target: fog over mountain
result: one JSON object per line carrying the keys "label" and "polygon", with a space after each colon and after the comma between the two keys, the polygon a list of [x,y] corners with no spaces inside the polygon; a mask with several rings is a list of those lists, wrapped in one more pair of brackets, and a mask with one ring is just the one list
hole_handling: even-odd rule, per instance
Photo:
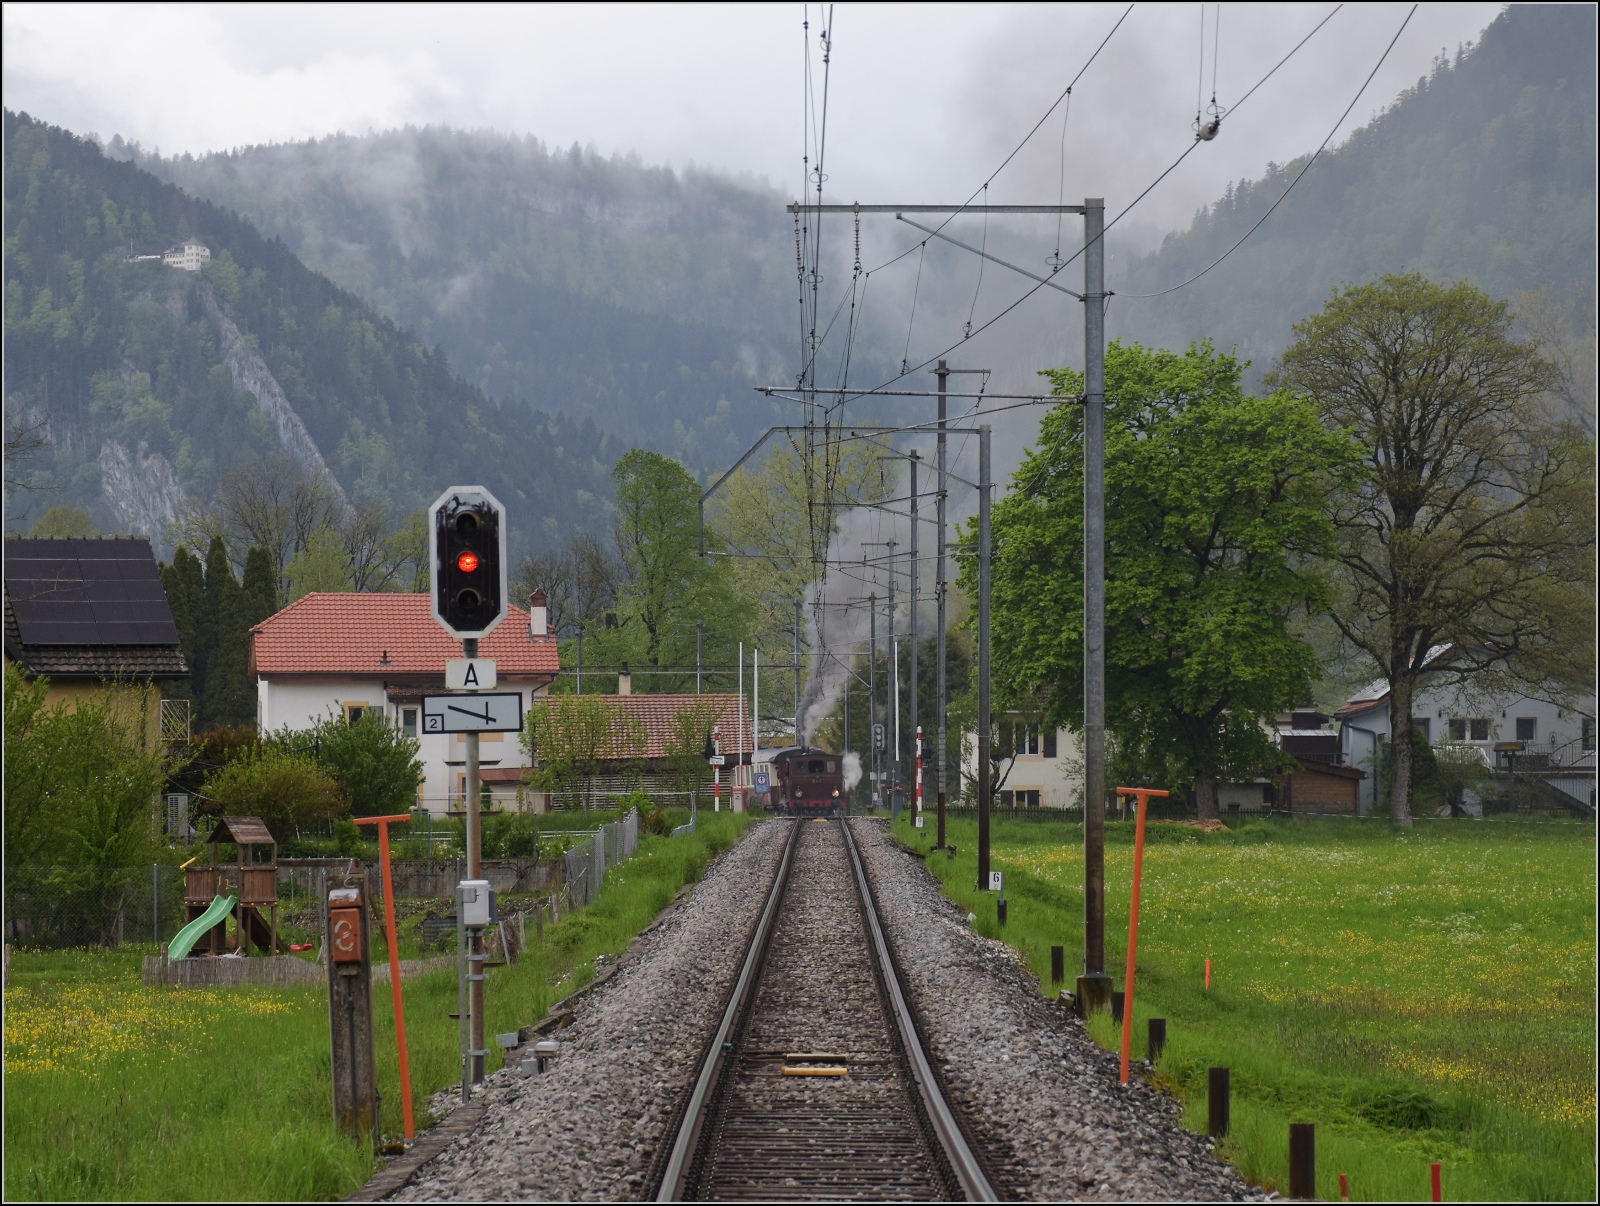
{"label": "fog over mountain", "polygon": [[[264,144],[209,154],[161,154],[118,137],[105,150],[237,216],[425,347],[504,413],[556,416],[587,450],[643,444],[678,457],[699,474],[725,469],[767,425],[797,420],[798,408],[758,395],[755,386],[794,381],[802,345],[790,193],[757,180],[511,134],[419,124],[377,133]],[[1288,105],[1300,141],[1278,162],[1227,183],[1183,228],[1155,237],[1172,204],[1165,184],[1108,238],[1111,335],[1175,348],[1206,337],[1267,367],[1291,336],[1290,328],[1341,283],[1412,268],[1441,279],[1467,278],[1500,298],[1544,287],[1592,312],[1594,269],[1594,9],[1516,5],[1496,18],[1473,46],[1450,51],[1397,97],[1380,74],[1351,117],[1382,110],[1347,137],[1341,133],[1281,204],[1277,202],[1378,57],[1369,27],[1327,26],[1339,54],[1295,61],[1285,88],[1318,93],[1318,105]],[[825,219],[818,384],[929,389],[926,361],[945,354],[956,367],[989,369],[988,394],[1037,391],[1039,369],[1082,362],[1081,303],[882,214],[856,222],[844,215]],[[1192,139],[1178,105],[1192,78],[1140,103],[1146,137],[1136,147],[1141,176],[1112,172],[1084,123],[1105,103],[1105,80],[1084,89],[1060,128],[1032,139],[990,193],[991,201],[1038,200],[1052,180],[1069,203],[1107,180],[1108,215],[1118,211]],[[1080,245],[1080,218],[991,219],[964,215],[947,232],[1035,273]],[[993,101],[991,152],[1050,104],[1037,81],[1002,85],[980,71],[962,86]],[[328,411],[325,455],[347,489],[391,488],[392,479]],[[1151,69],[1169,49],[1149,27],[1129,25],[1106,49],[1118,73]],[[1257,144],[1270,97],[1185,162],[1248,163],[1233,147]],[[1274,11],[1271,21],[1223,47],[1256,47],[1234,76],[1266,70],[1299,13]],[[1033,435],[1037,410],[996,412],[996,475],[1002,477]],[[585,466],[579,506],[548,508],[552,531],[605,522],[586,500],[606,484]],[[909,399],[854,404],[854,414],[928,420],[930,403]],[[1088,56],[1087,26],[1056,29],[1042,12],[1025,17]],[[1181,283],[1220,257],[1276,204],[1272,215],[1215,269],[1169,295],[1140,299]],[[837,97],[840,145],[848,146],[863,113]],[[857,183],[860,149],[841,153],[841,176]],[[960,440],[958,471],[971,475],[975,450]],[[7,306],[7,337],[24,330],[22,311]],[[424,442],[447,440],[448,425],[430,419]],[[7,245],[8,281],[26,266]],[[1000,61],[991,29],[983,71]],[[1080,289],[1077,262],[1059,280]],[[8,363],[7,399],[22,396]]]}

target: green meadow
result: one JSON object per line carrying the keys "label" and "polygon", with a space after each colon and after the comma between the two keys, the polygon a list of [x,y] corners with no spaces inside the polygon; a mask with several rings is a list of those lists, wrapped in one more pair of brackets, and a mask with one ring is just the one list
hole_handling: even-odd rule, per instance
{"label": "green meadow", "polygon": [[[1337,1200],[1343,1172],[1353,1200],[1427,1200],[1430,1162],[1440,1162],[1445,1200],[1595,1200],[1596,843],[1594,826],[1578,822],[1424,821],[1404,833],[1384,822],[1274,820],[1249,822],[1222,834],[1151,822],[1146,841],[1135,985],[1134,1058],[1145,1056],[1147,1018],[1167,1019],[1167,1045],[1152,1075],[1185,1101],[1188,1126],[1205,1129],[1207,1068],[1231,1069],[1231,1131],[1221,1150],[1255,1185],[1287,1191],[1287,1124],[1316,1124],[1317,1197]],[[998,817],[993,821],[992,867],[1003,872],[1009,921],[1000,927],[994,895],[976,892],[976,821],[954,818],[947,829],[957,854],[931,853],[926,861],[952,899],[977,916],[977,930],[1015,946],[1050,994],[1050,946],[1066,947],[1068,990],[1082,959],[1082,830],[1065,820]],[[1107,969],[1123,987],[1134,824],[1107,824]],[[1109,1049],[1120,1044],[1120,1027],[1105,1015],[1091,1020],[1091,1035]],[[903,815],[896,830],[907,846],[928,850],[933,826],[919,833]]]}
{"label": "green meadow", "polygon": [[[140,961],[153,948],[16,954],[5,1000],[4,1196],[9,1200],[324,1200],[345,1196],[361,1185],[375,1167],[372,1146],[347,1140],[333,1129],[326,992],[311,988],[162,989],[141,986]],[[619,953],[716,854],[734,842],[749,818],[742,814],[701,814],[695,836],[643,839],[635,857],[609,870],[599,899],[546,929],[517,964],[495,970],[488,984],[486,1034],[509,1031],[540,1019],[550,1005],[593,978],[595,956]],[[428,1098],[460,1080],[455,973],[446,970],[403,982],[414,1111],[419,1128],[429,1122]],[[382,1137],[398,1138],[403,1128],[393,1014],[388,985],[373,985]],[[489,1070],[502,1065],[496,1049]],[[386,957],[379,941],[373,959]]]}

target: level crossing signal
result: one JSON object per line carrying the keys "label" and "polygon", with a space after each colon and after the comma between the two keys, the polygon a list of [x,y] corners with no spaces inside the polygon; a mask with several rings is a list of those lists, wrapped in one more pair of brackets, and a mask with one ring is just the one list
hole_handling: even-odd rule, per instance
{"label": "level crossing signal", "polygon": [[434,617],[450,635],[467,640],[485,636],[504,618],[506,607],[506,528],[504,507],[482,486],[460,486],[447,489],[430,508],[431,611]]}

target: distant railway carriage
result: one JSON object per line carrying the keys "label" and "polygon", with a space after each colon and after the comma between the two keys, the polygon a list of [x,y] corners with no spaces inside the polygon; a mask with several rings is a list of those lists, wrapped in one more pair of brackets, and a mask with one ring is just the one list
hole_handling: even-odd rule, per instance
{"label": "distant railway carriage", "polygon": [[771,787],[768,794],[769,811],[785,815],[828,815],[845,812],[843,764],[841,756],[810,747],[788,747],[775,753],[771,765]]}

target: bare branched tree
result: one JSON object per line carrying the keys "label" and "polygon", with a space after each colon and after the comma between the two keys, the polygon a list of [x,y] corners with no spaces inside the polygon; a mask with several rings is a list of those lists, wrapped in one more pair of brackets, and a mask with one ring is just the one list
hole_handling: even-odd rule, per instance
{"label": "bare branched tree", "polygon": [[546,594],[550,630],[558,635],[571,635],[582,625],[598,621],[605,613],[616,609],[622,586],[621,564],[603,540],[581,531],[574,534],[565,545],[554,551],[526,556],[518,570],[514,590],[523,599],[536,588]]}
{"label": "bare branched tree", "polygon": [[7,487],[31,492],[52,487],[41,487],[25,467],[34,455],[48,443],[48,418],[30,414],[22,415],[12,414],[7,416],[4,441],[4,482]]}
{"label": "bare branched tree", "polygon": [[216,502],[231,548],[241,560],[246,549],[257,546],[267,549],[280,584],[284,583],[287,566],[295,554],[309,546],[312,536],[338,518],[338,499],[323,475],[307,471],[281,452],[244,462],[224,475],[219,483]]}

